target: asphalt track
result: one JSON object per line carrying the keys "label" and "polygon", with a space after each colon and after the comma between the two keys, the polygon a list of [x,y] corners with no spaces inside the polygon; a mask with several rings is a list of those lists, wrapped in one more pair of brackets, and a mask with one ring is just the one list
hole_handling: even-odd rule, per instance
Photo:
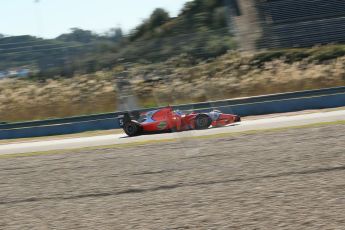
{"label": "asphalt track", "polygon": [[252,120],[246,120],[240,123],[226,127],[220,128],[213,128],[206,130],[190,131],[175,133],[171,133],[151,135],[147,135],[129,138],[124,134],[120,134],[86,137],[65,139],[38,141],[32,141],[0,145],[0,155],[25,153],[58,150],[93,147],[111,145],[146,142],[150,142],[175,139],[192,137],[196,137],[230,133],[242,132],[256,130],[262,130],[280,128],[284,128],[294,126],[310,125],[316,123],[341,121],[345,120],[345,110],[339,110],[341,111],[323,112],[290,116],[286,115],[280,115],[276,117],[269,117]]}

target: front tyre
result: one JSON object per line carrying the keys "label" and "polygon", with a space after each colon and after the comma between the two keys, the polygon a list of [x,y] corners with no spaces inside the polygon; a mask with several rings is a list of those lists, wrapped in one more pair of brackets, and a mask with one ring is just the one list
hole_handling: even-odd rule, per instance
{"label": "front tyre", "polygon": [[202,114],[198,115],[195,119],[195,129],[199,129],[198,130],[202,129],[206,129],[210,127],[212,122],[211,118],[207,115],[205,114]]}
{"label": "front tyre", "polygon": [[125,123],[123,129],[127,135],[131,137],[140,135],[141,129],[140,125],[136,123],[131,121],[132,122],[129,122]]}

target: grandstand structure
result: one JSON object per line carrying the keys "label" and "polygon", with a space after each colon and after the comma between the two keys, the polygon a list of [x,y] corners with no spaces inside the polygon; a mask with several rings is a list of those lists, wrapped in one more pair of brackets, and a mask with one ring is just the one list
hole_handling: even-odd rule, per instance
{"label": "grandstand structure", "polygon": [[236,36],[241,48],[245,50],[269,48],[306,47],[322,44],[337,43],[345,43],[345,0],[227,0],[230,14],[232,30]]}

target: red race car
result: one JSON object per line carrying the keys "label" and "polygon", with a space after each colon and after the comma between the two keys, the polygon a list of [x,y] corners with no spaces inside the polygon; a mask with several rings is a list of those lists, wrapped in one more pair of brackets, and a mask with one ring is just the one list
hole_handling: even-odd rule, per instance
{"label": "red race car", "polygon": [[135,136],[143,134],[152,133],[162,132],[167,131],[171,131],[175,132],[198,129],[206,129],[210,127],[210,126],[215,127],[225,126],[236,122],[240,122],[241,120],[240,116],[229,114],[224,114],[219,111],[215,110],[208,113],[197,113],[193,112],[188,114],[183,113],[180,111],[174,111],[172,107],[167,107],[162,109],[141,113],[139,119],[133,120],[129,114],[130,113],[125,113],[124,115],[119,117],[119,121],[120,125],[128,136]]}

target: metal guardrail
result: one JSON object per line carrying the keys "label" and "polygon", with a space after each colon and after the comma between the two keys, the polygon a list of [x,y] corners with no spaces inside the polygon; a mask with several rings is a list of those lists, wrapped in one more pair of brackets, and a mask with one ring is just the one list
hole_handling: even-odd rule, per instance
{"label": "metal guardrail", "polygon": [[50,119],[38,121],[29,121],[25,122],[11,123],[1,124],[0,126],[0,130],[5,129],[12,129],[28,127],[39,126],[46,126],[50,125],[63,124],[77,122],[82,122],[94,120],[99,120],[113,118],[119,113],[112,113],[100,114],[90,115],[80,116],[64,118]]}

